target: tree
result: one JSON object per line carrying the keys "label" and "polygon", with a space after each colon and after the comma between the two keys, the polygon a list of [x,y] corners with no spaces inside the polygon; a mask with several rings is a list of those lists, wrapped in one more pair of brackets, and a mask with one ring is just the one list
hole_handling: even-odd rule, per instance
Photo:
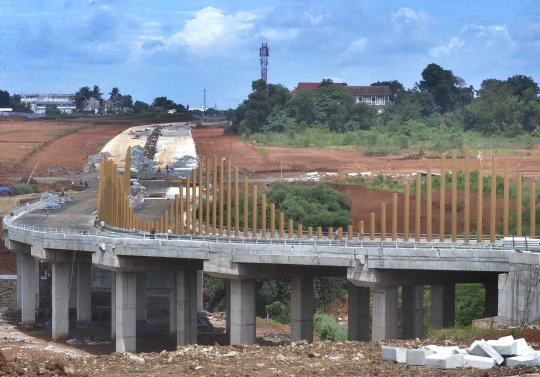
{"label": "tree", "polygon": [[80,88],[79,89],[75,94],[75,101],[77,110],[81,111],[84,110],[85,103],[93,96],[93,93],[89,86],[85,86]]}
{"label": "tree", "polygon": [[103,113],[104,111],[103,94],[100,89],[98,85],[94,85],[92,92],[92,96],[94,99],[99,101],[99,113]]}
{"label": "tree", "polygon": [[374,83],[370,84],[370,86],[389,86],[391,91],[394,97],[398,92],[398,88],[400,92],[401,91],[405,90],[403,84],[401,83],[397,80],[393,80],[389,81],[378,81]]}
{"label": "tree", "polygon": [[123,95],[121,99],[121,106],[124,108],[132,108],[134,104],[133,101],[133,100],[131,95]]}
{"label": "tree", "polygon": [[56,117],[62,115],[62,112],[58,109],[56,104],[47,104],[46,107],[45,113],[47,117]]}
{"label": "tree", "polygon": [[114,107],[122,107],[123,105],[123,97],[117,87],[113,87],[110,93],[109,94],[109,100],[112,101]]}
{"label": "tree", "polygon": [[153,100],[152,105],[152,106],[156,107],[160,107],[164,110],[170,110],[175,108],[178,106],[173,101],[168,99],[165,95],[161,97],[157,97]]}
{"label": "tree", "polygon": [[333,85],[334,84],[332,79],[322,79],[322,80],[318,87],[319,88],[330,85]]}
{"label": "tree", "polygon": [[538,96],[540,93],[540,89],[538,85],[531,77],[523,75],[515,75],[509,78],[508,78],[507,82],[512,92],[512,94],[521,98],[524,94],[527,89],[532,89],[534,95]]}
{"label": "tree", "polygon": [[423,92],[428,92],[432,94],[436,104],[440,108],[441,112],[451,111],[455,103],[455,98],[457,93],[456,78],[450,70],[445,70],[437,64],[431,63],[423,70],[422,75],[423,80],[417,85],[418,89]]}
{"label": "tree", "polygon": [[5,107],[3,108],[9,107],[10,103],[10,96],[8,91],[0,90],[0,107]]}
{"label": "tree", "polygon": [[137,100],[133,106],[134,113],[137,114],[141,114],[150,110],[150,105],[147,104],[147,103],[140,101]]}

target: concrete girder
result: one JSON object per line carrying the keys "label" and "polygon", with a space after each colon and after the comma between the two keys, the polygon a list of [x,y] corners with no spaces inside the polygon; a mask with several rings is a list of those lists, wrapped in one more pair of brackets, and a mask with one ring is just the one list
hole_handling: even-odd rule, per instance
{"label": "concrete girder", "polygon": [[203,266],[203,260],[193,259],[184,259],[172,258],[172,259],[157,257],[123,256],[121,256],[105,251],[104,252],[94,253],[92,256],[92,261],[95,266],[102,269],[113,271],[130,271],[134,272],[141,271],[157,271],[180,270],[202,270]]}

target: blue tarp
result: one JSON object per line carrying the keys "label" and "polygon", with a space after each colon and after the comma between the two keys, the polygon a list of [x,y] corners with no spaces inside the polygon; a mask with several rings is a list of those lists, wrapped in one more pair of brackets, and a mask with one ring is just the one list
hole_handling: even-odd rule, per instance
{"label": "blue tarp", "polygon": [[0,187],[0,195],[4,195],[6,193],[10,193],[12,192],[12,188],[11,187],[1,186]]}

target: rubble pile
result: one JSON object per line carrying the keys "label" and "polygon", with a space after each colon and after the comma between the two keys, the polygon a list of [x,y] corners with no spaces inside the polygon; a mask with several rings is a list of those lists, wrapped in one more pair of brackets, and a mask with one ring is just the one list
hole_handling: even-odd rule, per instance
{"label": "rubble pile", "polygon": [[[88,164],[91,164],[100,163],[102,159],[102,153],[98,153],[98,154],[93,155],[89,160]],[[108,158],[113,157],[113,155],[109,152],[104,152],[105,154]]]}
{"label": "rubble pile", "polygon": [[197,157],[186,155],[183,156],[179,158],[175,158],[175,161],[171,164],[169,165],[169,169],[175,170],[173,169],[178,168],[194,167],[197,163],[199,159]]}
{"label": "rubble pile", "polygon": [[382,346],[382,360],[406,364],[410,366],[425,366],[440,369],[468,368],[487,369],[502,365],[512,367],[521,366],[530,367],[540,365],[540,351],[536,351],[528,345],[525,339],[514,339],[512,335],[502,337],[497,340],[475,340],[469,348],[459,348],[459,346],[448,346],[426,345],[416,349],[410,349],[388,346]]}
{"label": "rubble pile", "polygon": [[69,168],[66,166],[56,166],[54,167],[50,167],[48,168],[48,172],[51,173],[64,172],[69,171]]}
{"label": "rubble pile", "polygon": [[145,196],[144,191],[146,186],[142,186],[138,181],[135,181],[130,187],[130,194],[127,199],[137,201],[142,203],[144,200]]}

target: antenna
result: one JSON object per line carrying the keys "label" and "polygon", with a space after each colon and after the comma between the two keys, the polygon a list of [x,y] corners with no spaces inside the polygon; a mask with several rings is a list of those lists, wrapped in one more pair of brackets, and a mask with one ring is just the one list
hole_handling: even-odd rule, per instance
{"label": "antenna", "polygon": [[261,79],[265,81],[266,83],[267,79],[267,69],[268,65],[269,49],[267,43],[262,43],[262,45],[260,49],[260,54],[261,74]]}

